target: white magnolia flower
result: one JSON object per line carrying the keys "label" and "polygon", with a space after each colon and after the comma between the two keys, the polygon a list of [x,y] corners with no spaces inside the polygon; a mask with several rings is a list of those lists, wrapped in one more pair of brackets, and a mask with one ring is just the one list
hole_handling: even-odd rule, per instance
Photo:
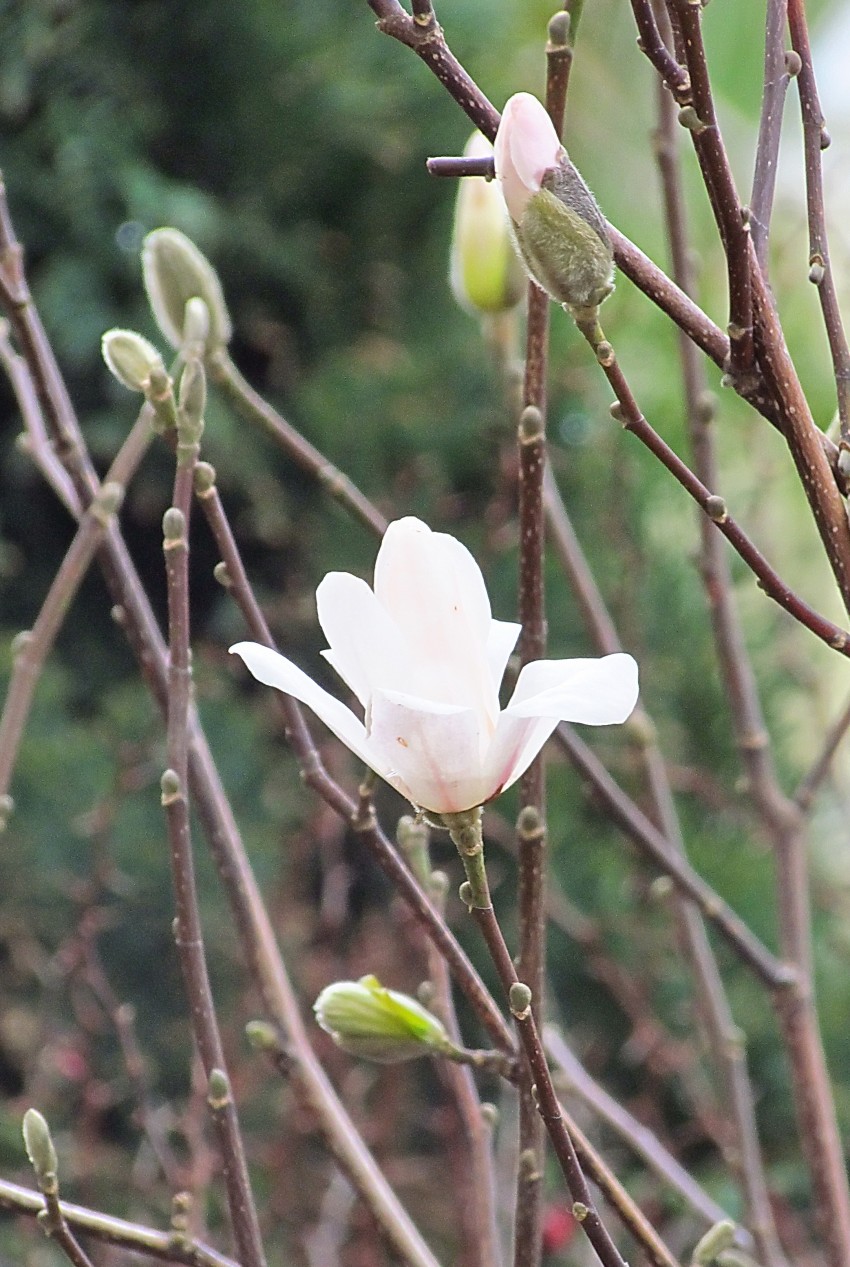
{"label": "white magnolia flower", "polygon": [[414,805],[437,814],[457,813],[488,801],[519,779],[561,720],[601,725],[625,722],[639,694],[637,665],[630,655],[616,654],[602,658],[531,662],[522,669],[508,706],[500,710],[498,691],[508,659],[519,635],[520,625],[493,620],[482,573],[468,550],[452,536],[433,532],[416,518],[404,518],[389,525],[376,559],[373,591],[364,580],[346,573],[329,573],[317,590],[318,619],[331,647],[323,654],[364,707],[364,722],[281,654],[247,641],[232,647],[258,680],[292,695],[312,709],[339,739]]}

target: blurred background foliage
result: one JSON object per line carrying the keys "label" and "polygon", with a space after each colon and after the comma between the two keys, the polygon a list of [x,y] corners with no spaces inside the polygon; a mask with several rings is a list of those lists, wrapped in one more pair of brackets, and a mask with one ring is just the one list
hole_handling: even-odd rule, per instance
{"label": "blurred background foliage", "polygon": [[[236,327],[233,355],[250,380],[390,515],[415,513],[467,540],[484,565],[499,617],[516,610],[513,426],[478,325],[454,304],[446,280],[454,188],[425,174],[427,155],[460,152],[470,130],[464,116],[410,51],[377,34],[366,1],[7,0],[0,7],[0,159],[32,286],[101,470],[130,426],[135,403],[108,375],[98,355],[101,332],[117,324],[155,335],[140,286],[139,249],[144,233],[166,223],[188,232],[219,268]],[[170,931],[170,883],[158,792],[164,733],[114,625],[101,581],[93,576],[74,605],[40,689],[13,785],[16,808],[0,854],[0,1172],[24,1178],[18,1120],[32,1102],[56,1125],[68,1196],[161,1222],[174,1184],[203,1172],[202,1102],[189,1085],[188,1037]],[[550,408],[554,467],[586,551],[643,675],[645,700],[661,731],[693,861],[765,939],[774,942],[772,866],[736,784],[739,771],[694,561],[694,511],[680,490],[609,418],[607,391],[566,317],[554,312]],[[225,650],[242,626],[210,575],[216,553],[200,525],[193,540],[196,681],[202,716],[306,1004],[331,977],[375,971],[392,986],[413,988],[423,971],[420,951],[374,870],[301,788],[268,698],[250,689]],[[369,572],[375,543],[268,442],[213,397],[204,444],[281,645],[309,670],[319,663],[312,591],[329,567]],[[662,264],[666,248],[651,144],[655,83],[620,0],[587,0],[570,94],[566,142],[610,219]],[[559,757],[552,757],[551,796],[553,874],[577,908],[594,919],[611,954],[645,970],[646,1000],[697,1062],[689,983],[672,954],[669,913],[618,833],[606,823]],[[325,1155],[281,1088],[246,1054],[240,1028],[254,1007],[206,854],[199,848],[211,960],[247,1123],[271,1249],[298,1262],[328,1174]],[[684,1079],[659,1083],[620,1009],[590,971],[567,922],[552,938],[552,1004],[595,1073],[656,1128],[734,1215],[741,1208],[723,1164],[693,1122]],[[758,541],[813,603],[840,619],[828,572],[780,438],[726,391],[710,366],[728,499]],[[452,1262],[454,1229],[428,1167],[442,1145],[439,1087],[431,1070],[371,1071],[329,1051],[330,1066],[437,1250]],[[842,695],[841,662],[788,621],[736,571],[783,779],[789,790],[804,772]],[[11,636],[31,624],[72,534],[68,519],[14,443],[21,423],[6,385],[0,387],[0,670],[8,673]],[[812,854],[822,1012],[844,1127],[850,1124],[850,1088],[846,778],[833,779],[815,813]],[[452,47],[497,106],[514,90],[541,91],[548,0],[497,7],[480,0],[444,0],[440,14]],[[784,1064],[767,1004],[721,948],[736,1014],[746,1028],[772,1185],[780,1208],[806,1201]],[[646,415],[679,451],[686,451],[675,332],[623,279],[604,317]],[[713,4],[704,19],[722,120],[739,181],[748,186],[760,97],[762,4]],[[807,267],[799,172],[788,166],[775,233],[775,277],[791,343],[819,423],[830,423],[834,395]],[[170,493],[170,459],[154,447],[129,493],[121,521],[158,611],[164,612],[159,523]],[[114,1004],[133,1004],[153,1114],[174,1162],[166,1181],[140,1131],[137,1093],[120,1058]],[[723,325],[724,275],[696,172],[685,159],[702,302]],[[555,565],[549,577],[551,655],[593,653]],[[0,1221],[2,1252],[23,1263],[50,1256],[33,1230]],[[618,774],[639,792],[622,735],[591,736]],[[492,849],[498,900],[508,912],[515,892],[511,860]],[[495,837],[508,836],[514,803],[508,797],[492,811]],[[358,770],[327,744],[328,757],[352,785]],[[829,17],[825,0],[809,4],[812,19]],[[790,134],[798,132],[793,91],[787,109]],[[221,1220],[213,1190],[203,1218]],[[387,822],[402,808],[382,793]],[[626,1179],[633,1163],[614,1151]],[[98,997],[98,964],[109,987]]]}

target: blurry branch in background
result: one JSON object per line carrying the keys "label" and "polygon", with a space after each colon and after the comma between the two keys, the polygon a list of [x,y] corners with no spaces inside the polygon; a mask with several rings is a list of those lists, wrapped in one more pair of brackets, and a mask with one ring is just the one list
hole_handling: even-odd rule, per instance
{"label": "blurry branch in background", "polygon": [[[238,1267],[235,1262],[211,1247],[196,1241],[184,1231],[160,1231],[64,1201],[59,1201],[59,1211],[70,1229],[103,1243],[117,1246],[166,1262],[181,1263],[191,1267]],[[0,1207],[17,1214],[38,1217],[44,1212],[44,1198],[41,1193],[0,1179]]]}
{"label": "blurry branch in background", "polygon": [[[214,763],[193,709],[189,719],[189,782],[201,822],[233,913],[249,972],[269,1015],[300,1049],[299,1068],[310,1103],[385,1235],[408,1261],[420,1267],[435,1267],[435,1260],[395,1196],[352,1123],[310,1047],[295,996],[276,945],[275,936]],[[5,189],[0,185],[0,298],[25,357],[34,391],[42,407],[51,442],[72,483],[78,516],[96,497],[100,487],[62,377],[26,285],[21,248],[15,236],[5,199]],[[144,678],[164,714],[168,706],[167,651],[149,603],[118,528],[110,526],[99,554],[115,606],[114,614],[137,657]],[[27,422],[35,417],[32,410],[24,415]]]}

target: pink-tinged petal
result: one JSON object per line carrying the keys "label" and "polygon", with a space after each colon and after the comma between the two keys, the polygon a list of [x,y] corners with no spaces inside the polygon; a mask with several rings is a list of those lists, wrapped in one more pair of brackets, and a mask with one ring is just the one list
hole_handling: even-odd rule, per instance
{"label": "pink-tinged petal", "polygon": [[515,223],[521,222],[528,204],[535,193],[539,192],[545,172],[559,164],[564,154],[563,148],[548,114],[537,98],[527,93],[518,93],[511,97],[505,106],[495,140],[494,150],[496,174],[501,183],[508,210]]}
{"label": "pink-tinged petal", "polygon": [[389,614],[377,601],[373,592],[365,581],[347,573],[333,572],[326,575],[318,587],[316,598],[319,621],[331,649],[323,654],[366,708],[373,690],[378,687],[393,689],[409,689],[413,667],[401,633]]}
{"label": "pink-tinged petal", "polygon": [[623,723],[633,710],[638,698],[638,666],[630,655],[617,653],[598,659],[581,659],[533,662],[522,669],[513,695],[505,712],[518,717],[543,717],[594,725]]}
{"label": "pink-tinged petal", "polygon": [[390,523],[379,551],[375,567],[375,596],[401,630],[411,662],[416,670],[415,682],[405,689],[438,702],[470,707],[495,726],[499,704],[486,661],[486,650],[492,622],[489,600],[481,571],[467,548],[448,534],[434,533],[418,519],[406,518]]}
{"label": "pink-tinged petal", "polygon": [[370,744],[365,727],[349,709],[327,692],[290,661],[275,651],[255,643],[243,642],[230,646],[230,651],[240,656],[251,673],[258,681],[292,696],[311,709],[338,738],[367,765],[383,778],[388,778],[388,772],[377,751]]}
{"label": "pink-tinged petal", "polygon": [[507,789],[523,774],[551,735],[559,720],[552,717],[525,716],[504,712],[500,716],[496,732],[484,759],[484,781],[490,788],[490,798]]}
{"label": "pink-tinged petal", "polygon": [[498,691],[509,659],[516,645],[522,626],[516,623],[493,620],[487,640],[486,653],[487,662],[494,687]]}
{"label": "pink-tinged petal", "polygon": [[389,773],[383,776],[405,793],[416,806],[437,813],[458,812],[482,803],[493,794],[482,777],[478,718],[472,710],[425,702],[397,693],[379,692],[373,697],[369,741]]}

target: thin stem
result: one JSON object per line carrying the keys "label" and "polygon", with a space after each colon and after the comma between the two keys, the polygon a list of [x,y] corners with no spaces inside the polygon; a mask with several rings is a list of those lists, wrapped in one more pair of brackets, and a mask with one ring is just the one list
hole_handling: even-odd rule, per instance
{"label": "thin stem", "polygon": [[[229,1209],[237,1251],[243,1267],[265,1267],[265,1258],[238,1120],[230,1086],[207,966],[194,870],[188,800],[189,728],[191,677],[189,609],[189,521],[200,423],[191,432],[187,426],[178,430],[177,463],[171,509],[165,515],[164,551],[167,582],[169,643],[166,769],[162,779],[162,798],[168,829],[176,911],[175,937],[188,1000],[192,1029],[207,1081],[209,1103],[218,1140]],[[183,371],[185,377],[193,369],[202,374],[198,364],[191,360]]]}
{"label": "thin stem", "polygon": [[691,87],[689,96],[694,117],[687,122],[726,253],[728,271],[730,356],[729,371],[732,379],[750,376],[754,364],[753,317],[749,247],[749,225],[740,203],[716,117],[701,29],[701,6],[686,0],[677,0],[676,8]]}
{"label": "thin stem", "polygon": [[[478,1267],[500,1267],[501,1255],[497,1217],[491,1128],[484,1115],[472,1068],[440,1060],[437,1069],[453,1099],[466,1150],[460,1162],[465,1181],[458,1193],[457,1205],[464,1233],[465,1259]],[[429,854],[429,829],[426,824],[403,818],[398,825],[398,841],[413,872],[421,885],[429,888],[439,913],[444,917],[445,888],[438,885],[432,872]],[[423,937],[429,981],[433,987],[434,997],[429,1005],[442,1021],[452,1041],[459,1047],[461,1039],[447,961],[429,937]]]}
{"label": "thin stem", "polygon": [[[69,1228],[99,1241],[137,1252],[167,1262],[187,1263],[190,1267],[237,1267],[236,1262],[204,1244],[193,1240],[184,1233],[164,1232],[118,1218],[81,1206],[60,1200],[58,1204],[59,1212]],[[18,1215],[37,1217],[44,1211],[44,1199],[41,1193],[0,1179],[0,1207]]]}
{"label": "thin stem", "polygon": [[58,1182],[54,1173],[38,1177],[39,1187],[43,1197],[43,1207],[39,1218],[46,1236],[52,1240],[61,1250],[74,1267],[93,1267],[92,1261],[79,1243],[65,1217],[58,1193]]}
{"label": "thin stem", "polygon": [[126,485],[145,452],[151,439],[150,412],[145,405],[112,464],[96,497],[82,518],[74,538],[63,559],[32,629],[24,634],[14,657],[12,672],[0,722],[0,798],[7,796],[21,740],[39,677],[66,615],[113,518],[118,512]]}
{"label": "thin stem", "polygon": [[818,792],[829,773],[833,759],[850,726],[850,700],[841,713],[828,729],[822,749],[806,774],[801,780],[791,799],[804,814],[809,811]]}
{"label": "thin stem", "polygon": [[729,513],[724,499],[712,492],[674,452],[650,425],[642,414],[620,367],[611,344],[605,340],[597,323],[594,327],[580,327],[591,346],[617,398],[617,404],[612,407],[612,414],[655,455],[703,510],[710,520],[726,538],[757,578],[760,588],[781,607],[834,650],[845,656],[850,656],[850,634],[815,611],[785,583]]}
{"label": "thin stem", "polygon": [[217,351],[207,362],[210,378],[239,412],[250,421],[260,424],[293,461],[312,476],[328,493],[371,531],[382,537],[387,525],[387,519],[350,480],[284,419],[281,414],[258,394],[243,377],[225,351]]}
{"label": "thin stem", "polygon": [[773,204],[785,98],[791,76],[784,46],[784,38],[787,10],[787,0],[767,0],[766,7],[763,94],[750,204],[750,221],[753,244],[757,260],[764,275],[768,276],[768,246],[770,222]]}
{"label": "thin stem", "polygon": [[[555,1027],[546,1025],[543,1032],[544,1046],[556,1067],[556,1075],[563,1075],[562,1091],[577,1097],[623,1140],[632,1152],[641,1158],[656,1175],[675,1192],[710,1226],[729,1217],[668,1150],[653,1132],[635,1118],[589,1074]],[[739,1242],[743,1248],[751,1248],[752,1238],[742,1228]]]}
{"label": "thin stem", "polygon": [[[483,855],[484,850],[480,809],[442,816],[456,846],[467,874],[467,884],[461,888],[461,894],[480,929],[510,1005],[525,1056],[526,1070],[522,1081],[531,1082],[535,1089],[532,1094],[574,1201],[574,1212],[604,1267],[627,1267],[593,1205],[591,1192],[560,1110],[532,1011],[530,988],[521,983],[492,907]],[[532,1151],[521,1153],[521,1165],[536,1166],[536,1157]]]}
{"label": "thin stem", "polygon": [[817,91],[803,0],[787,0],[789,26],[792,45],[800,60],[798,83],[803,125],[809,241],[809,278],[817,286],[835,377],[842,448],[850,448],[850,351],[842,320],[828,246],[823,189],[821,153],[831,141],[825,127]]}
{"label": "thin stem", "polygon": [[575,768],[592,787],[595,796],[599,798],[609,816],[633,842],[643,855],[695,903],[705,918],[713,924],[758,980],[772,991],[780,993],[790,990],[797,978],[796,971],[774,956],[711,886],[704,881],[687,861],[678,854],[666,838],[637,807],[632,800],[619,786],[600,760],[571,727],[562,723],[556,731],[557,738]]}
{"label": "thin stem", "polygon": [[[739,1174],[748,1197],[749,1222],[766,1263],[781,1265],[784,1261],[778,1250],[758,1143],[754,1105],[739,1028],[735,1025],[721,976],[699,910],[678,891],[674,890],[675,910],[681,944],[696,987],[698,1011],[705,1024],[716,1069],[721,1075],[725,1093],[722,1103],[730,1109],[724,1133],[724,1153]],[[643,768],[654,815],[669,844],[680,855],[685,856],[686,851],[663,758],[657,744],[654,725],[639,704],[628,729],[637,739],[638,757]],[[580,606],[592,614],[598,648],[604,655],[621,650],[621,644],[572,531],[564,506],[557,507],[561,544],[567,549],[570,573],[580,581]],[[552,501],[558,496],[552,480]]]}
{"label": "thin stem", "polygon": [[[718,1067],[723,1071],[725,1096],[730,1108],[734,1139],[730,1152],[745,1193],[749,1225],[753,1230],[759,1253],[767,1264],[783,1267],[785,1259],[778,1242],[760,1151],[752,1091],[747,1072],[746,1053],[706,940],[703,958],[714,966],[704,992],[704,1010]],[[755,684],[734,599],[728,555],[711,523],[702,515],[698,517],[701,543],[701,570],[725,683],[730,695],[754,694]],[[693,293],[694,284],[677,152],[676,124],[670,99],[660,84],[657,96],[659,124],[657,149],[674,277],[687,293]],[[679,349],[682,362],[688,427],[693,447],[696,473],[709,485],[717,487],[718,470],[711,426],[712,418],[704,372],[693,344],[680,336]]]}
{"label": "thin stem", "polygon": [[[299,1075],[308,1104],[344,1161],[352,1181],[381,1230],[402,1258],[419,1267],[437,1267],[436,1261],[369,1152],[310,1047],[294,991],[281,958],[272,926],[203,731],[193,710],[190,717],[189,784],[198,815],[230,906],[250,974],[269,1016],[289,1036],[299,1055]],[[64,382],[28,290],[22,266],[22,254],[9,218],[4,188],[0,182],[0,303],[4,304],[27,359],[34,394],[49,424],[56,448],[74,491],[75,513],[80,514],[100,487]],[[168,703],[167,653],[159,627],[120,532],[114,525],[108,531],[98,558],[114,603],[113,614],[126,635],[146,683],[164,715]]]}

